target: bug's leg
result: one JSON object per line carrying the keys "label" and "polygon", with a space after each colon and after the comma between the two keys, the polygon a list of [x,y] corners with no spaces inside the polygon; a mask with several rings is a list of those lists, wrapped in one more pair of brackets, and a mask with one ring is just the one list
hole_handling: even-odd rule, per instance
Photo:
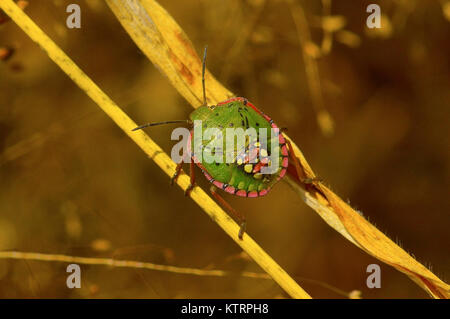
{"label": "bug's leg", "polygon": [[305,184],[312,184],[315,182],[319,182],[322,180],[321,179],[317,177],[311,178],[303,178],[304,175],[300,167],[299,159],[295,156],[292,145],[290,141],[286,139],[286,143],[288,146],[289,151],[289,155],[294,163],[297,174],[301,182]]}
{"label": "bug's leg", "polygon": [[182,161],[178,164],[177,164],[175,173],[174,174],[171,178],[170,185],[172,185],[173,187],[173,185],[176,181],[178,177],[183,165],[183,161]]}
{"label": "bug's leg", "polygon": [[235,217],[237,218],[240,225],[240,229],[238,235],[239,239],[241,239],[241,241],[246,230],[246,221],[245,217],[233,208],[220,194],[216,192],[217,188],[213,185],[214,186],[211,186],[210,190],[215,199],[230,213]]}
{"label": "bug's leg", "polygon": [[185,191],[185,196],[188,196],[193,188],[194,188],[195,184],[195,165],[193,160],[191,158],[190,165],[190,183],[188,187]]}

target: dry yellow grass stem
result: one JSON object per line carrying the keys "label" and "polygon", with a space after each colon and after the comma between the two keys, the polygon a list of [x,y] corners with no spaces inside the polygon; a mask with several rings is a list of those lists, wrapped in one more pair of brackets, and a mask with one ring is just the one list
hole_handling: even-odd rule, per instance
{"label": "dry yellow grass stem", "polygon": [[71,263],[91,265],[102,265],[123,268],[130,268],[151,270],[169,272],[179,274],[203,276],[210,276],[221,277],[235,275],[249,278],[262,279],[273,279],[266,273],[258,273],[245,271],[238,273],[234,273],[222,270],[207,270],[203,269],[156,264],[152,263],[128,260],[120,260],[109,258],[104,258],[82,257],[57,254],[50,254],[30,252],[8,251],[0,251],[0,259],[13,259],[24,260],[45,261]]}
{"label": "dry yellow grass stem", "polygon": [[[172,176],[175,171],[175,164],[166,153],[142,131],[132,132],[131,130],[137,126],[90,78],[29,18],[12,0],[0,0],[0,6],[18,26],[22,28],[29,37],[40,45],[43,50],[47,52],[48,56],[96,103],[147,155],[153,159],[156,163],[167,175]],[[308,294],[246,233],[243,240],[239,240],[237,236],[240,227],[201,189],[196,186],[189,196],[252,258],[293,298],[311,298]],[[178,179],[177,183],[183,190],[189,186],[189,177],[183,173]],[[181,88],[185,82],[185,78],[180,76],[176,85]],[[164,41],[160,43],[153,42],[153,50],[157,51],[160,46],[164,45]],[[121,20],[133,21],[134,13],[129,16],[122,16]],[[176,67],[182,67],[186,61],[178,61]],[[166,64],[169,69],[174,62],[174,55],[171,62]],[[209,88],[215,88],[213,81],[209,81]],[[148,33],[147,41],[156,35]],[[186,84],[184,88],[189,93],[190,85]],[[191,75],[191,79],[198,79],[197,74]],[[191,43],[186,42],[184,49],[186,50]],[[186,75],[189,71],[185,66]],[[191,102],[198,103],[194,98]],[[178,54],[183,51],[180,47]],[[189,54],[195,54],[193,50]],[[215,95],[209,94],[210,98]],[[173,74],[178,70],[174,69]]]}
{"label": "dry yellow grass stem", "polygon": [[[200,106],[202,99],[201,74],[201,61],[187,36],[180,27],[166,11],[154,0],[107,0],[108,4],[116,16],[141,50],[161,71],[193,107]],[[287,181],[305,202],[317,212],[327,223],[355,245],[376,258],[394,267],[407,275],[434,298],[448,298],[450,294],[450,286],[444,282],[381,232],[321,183],[306,185],[300,183],[298,177],[292,175]],[[235,95],[219,83],[208,71],[206,77],[208,103],[213,104]],[[295,151],[295,155],[299,158],[303,172],[302,178],[311,178],[315,176],[312,170],[298,147],[292,142]],[[183,187],[187,185],[187,180],[183,178]],[[196,198],[199,190],[194,193]]]}

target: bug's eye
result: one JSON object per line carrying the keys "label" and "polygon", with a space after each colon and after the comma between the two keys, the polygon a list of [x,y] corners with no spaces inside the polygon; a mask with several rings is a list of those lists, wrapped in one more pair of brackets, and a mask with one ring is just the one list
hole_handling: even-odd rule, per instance
{"label": "bug's eye", "polygon": [[217,105],[213,105],[209,106],[211,110],[214,110],[216,106]]}

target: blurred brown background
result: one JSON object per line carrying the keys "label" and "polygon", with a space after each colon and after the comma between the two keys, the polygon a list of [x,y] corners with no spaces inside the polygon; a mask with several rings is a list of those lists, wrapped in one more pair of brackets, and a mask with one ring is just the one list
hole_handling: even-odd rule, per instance
{"label": "blurred brown background", "polygon": [[[347,199],[373,223],[447,282],[450,275],[449,235],[450,127],[450,1],[378,1],[384,17],[382,30],[369,32],[365,26],[367,1],[301,1],[313,39],[306,49],[312,55],[319,55],[325,29],[333,31],[331,47],[317,58],[324,104],[334,120],[334,134],[325,137],[316,121],[317,114],[310,92],[298,35],[289,6],[282,0],[207,0],[185,1],[161,0],[160,2],[180,24],[199,52],[209,44],[208,69],[233,92],[247,98],[268,114],[282,127],[288,127],[290,135],[301,148],[312,167],[342,198]],[[11,21],[0,26],[0,47],[13,47],[16,53],[6,61],[0,61],[0,249],[139,260],[185,267],[261,271],[255,263],[242,256],[239,247],[178,188],[169,186],[169,178]],[[332,229],[284,183],[279,183],[267,197],[256,199],[226,198],[247,216],[249,232],[261,246],[293,276],[313,279],[336,287],[344,291],[361,290],[363,298],[425,298],[427,294],[404,275],[365,254]],[[67,1],[40,1],[31,1],[25,12],[116,102],[138,123],[187,118],[192,109],[137,48],[103,1],[81,1],[82,28],[70,30],[65,26]],[[142,270],[109,268],[104,266],[82,266],[82,288],[70,290],[65,285],[67,264],[16,260],[0,260],[0,297],[121,298],[199,298],[203,297],[258,298],[288,297],[273,281],[259,279],[200,277]],[[174,143],[170,138],[171,126],[148,129],[149,135],[168,153]],[[381,264],[382,289],[368,289],[366,267],[372,263]],[[300,284],[314,297],[345,298],[320,285],[299,279]],[[207,182],[199,177],[198,184],[207,190]],[[328,5],[334,18],[326,18]]]}

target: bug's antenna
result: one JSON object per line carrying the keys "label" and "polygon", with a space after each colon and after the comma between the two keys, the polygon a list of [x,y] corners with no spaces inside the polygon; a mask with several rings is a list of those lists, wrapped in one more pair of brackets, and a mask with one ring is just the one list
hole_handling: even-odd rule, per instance
{"label": "bug's antenna", "polygon": [[203,106],[206,106],[207,104],[206,97],[205,80],[206,59],[207,55],[207,50],[208,46],[206,44],[204,51],[204,53],[202,65],[202,78],[203,96]]}
{"label": "bug's antenna", "polygon": [[165,124],[180,123],[186,123],[190,124],[192,122],[189,120],[175,120],[171,121],[166,121],[160,122],[148,123],[137,127],[131,130],[134,131],[139,130],[147,127],[161,125]]}

